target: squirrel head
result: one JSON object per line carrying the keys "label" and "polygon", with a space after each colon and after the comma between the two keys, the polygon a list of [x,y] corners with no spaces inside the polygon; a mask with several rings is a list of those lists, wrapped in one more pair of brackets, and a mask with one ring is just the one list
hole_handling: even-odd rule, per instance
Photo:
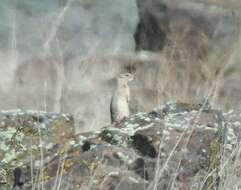
{"label": "squirrel head", "polygon": [[130,73],[122,73],[124,74],[120,74],[117,78],[118,84],[123,84],[123,85],[127,84],[132,81],[134,80],[134,75]]}

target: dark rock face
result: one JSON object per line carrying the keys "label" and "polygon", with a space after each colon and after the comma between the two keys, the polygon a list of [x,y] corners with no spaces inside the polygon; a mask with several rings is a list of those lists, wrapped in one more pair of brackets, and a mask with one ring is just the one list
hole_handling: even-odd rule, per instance
{"label": "dark rock face", "polygon": [[88,141],[84,143],[82,147],[82,151],[84,152],[90,150],[91,146],[91,145]]}
{"label": "dark rock face", "polygon": [[[203,104],[176,103],[169,103],[161,108],[154,110],[150,113],[138,113],[130,117],[119,123],[118,128],[111,126],[103,128],[99,131],[84,133],[71,137],[61,146],[54,146],[44,153],[44,159],[41,163],[41,155],[36,154],[35,159],[31,162],[28,156],[22,157],[18,157],[15,161],[15,170],[9,169],[10,163],[4,156],[5,162],[4,167],[0,171],[0,179],[4,179],[3,169],[13,177],[7,177],[5,183],[0,184],[3,190],[8,189],[13,186],[21,186],[24,190],[36,189],[39,184],[46,189],[53,189],[57,187],[61,189],[79,189],[108,190],[117,189],[121,190],[148,189],[174,189],[187,190],[191,188],[196,190],[201,189],[218,189],[221,185],[226,189],[234,189],[240,185],[240,179],[233,183],[229,181],[239,177],[240,173],[237,169],[241,167],[240,152],[235,150],[240,139],[240,113],[223,113]],[[10,147],[10,152],[15,149]]]}
{"label": "dark rock face", "polygon": [[22,173],[21,168],[15,168],[13,172],[14,176],[14,180],[13,189],[19,187],[21,188],[23,186],[24,182],[21,178],[22,177]]}
{"label": "dark rock face", "polygon": [[137,0],[137,4],[139,12],[139,19],[140,19],[135,32],[134,36],[136,44],[136,50],[141,50],[158,51],[162,49],[166,43],[167,37],[166,31],[163,29],[167,28],[167,23],[168,21],[166,17],[167,17],[166,10],[167,9],[165,5],[158,1],[152,1],[144,0],[146,1],[138,0]]}
{"label": "dark rock face", "polygon": [[148,139],[147,137],[141,134],[136,134],[131,137],[131,140],[132,138],[134,148],[140,151],[140,153],[144,156],[148,156],[152,158],[155,158],[157,155],[157,153],[155,149],[152,145],[152,144]]}
{"label": "dark rock face", "polygon": [[137,158],[131,166],[130,170],[131,169],[132,170],[137,174],[144,179],[148,181],[149,179],[148,173],[145,168],[146,168],[145,164],[145,160],[142,158]]}
{"label": "dark rock face", "polygon": [[[163,0],[137,0],[137,4],[139,16],[139,21],[134,36],[136,44],[136,50],[145,50],[158,52],[168,45],[171,45],[172,48],[186,48],[188,55],[195,58],[193,61],[205,58],[210,52],[213,46],[217,45],[217,46],[226,44],[225,39],[230,42],[237,38],[236,34],[240,31],[240,23],[234,20],[240,20],[234,16],[240,12],[234,9],[236,8],[229,9],[231,8],[225,5],[226,3],[219,1],[214,2],[208,1],[204,3],[202,0],[198,1],[177,1],[173,0],[169,1]],[[230,4],[237,4],[239,6],[237,2],[231,2]],[[179,55],[174,55],[180,58]]]}

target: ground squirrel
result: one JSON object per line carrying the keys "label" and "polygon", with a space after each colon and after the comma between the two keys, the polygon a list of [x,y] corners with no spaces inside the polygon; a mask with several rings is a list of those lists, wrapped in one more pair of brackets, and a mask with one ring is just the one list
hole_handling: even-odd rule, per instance
{"label": "ground squirrel", "polygon": [[126,117],[128,117],[130,113],[129,109],[130,93],[130,89],[128,83],[134,79],[134,75],[130,73],[123,73],[125,74],[120,74],[117,78],[117,86],[115,91],[111,99],[110,109],[111,117],[111,123],[118,122],[125,118]]}

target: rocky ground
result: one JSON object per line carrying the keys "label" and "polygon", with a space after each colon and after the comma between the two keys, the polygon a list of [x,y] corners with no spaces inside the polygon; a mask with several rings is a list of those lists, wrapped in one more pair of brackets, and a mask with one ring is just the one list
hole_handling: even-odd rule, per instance
{"label": "rocky ground", "polygon": [[240,178],[241,174],[240,170],[241,166],[240,151],[239,145],[241,136],[240,126],[241,114],[233,112],[224,113],[219,110],[212,109],[207,103],[197,104],[175,103],[169,103],[158,109],[154,110],[149,113],[144,112],[135,114],[119,123],[101,128],[100,130],[86,133],[74,134],[74,120],[69,114],[51,114],[43,112],[23,112],[19,111],[7,112],[1,112],[0,117],[1,124],[0,129],[0,189],[3,190],[12,188],[17,189],[56,189],[111,190],[116,189],[120,190],[151,189],[159,190],[166,189],[237,189],[241,188]]}
{"label": "rocky ground", "polygon": [[237,102],[241,102],[241,86],[240,46],[241,27],[240,0],[124,0],[120,1],[106,0],[71,0],[33,1],[1,1],[0,8],[0,20],[1,24],[0,35],[1,42],[0,47],[0,105],[1,109],[12,109],[19,108],[24,109],[45,110],[49,112],[71,112],[83,127],[90,128],[90,121],[93,121],[93,126],[101,126],[109,122],[109,104],[115,85],[115,78],[118,74],[128,72],[135,73],[135,80],[131,85],[133,102],[131,106],[135,113],[141,111],[149,111],[154,107],[170,100],[195,101],[205,96],[212,86],[218,84],[212,104],[228,110],[238,108]]}

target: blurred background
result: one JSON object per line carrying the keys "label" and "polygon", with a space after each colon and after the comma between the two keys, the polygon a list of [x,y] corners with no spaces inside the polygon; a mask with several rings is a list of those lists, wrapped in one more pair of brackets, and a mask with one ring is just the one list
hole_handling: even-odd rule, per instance
{"label": "blurred background", "polygon": [[168,101],[200,102],[204,97],[208,97],[213,107],[228,110],[241,108],[241,2],[237,0],[228,1],[224,0],[100,0],[23,0],[0,0],[0,109],[45,110],[51,112],[70,112],[76,117],[76,131],[88,129],[96,129],[110,123],[109,105],[112,93],[115,87],[115,78],[119,73],[130,72],[136,75],[135,79],[131,84],[131,112],[149,111]]}

